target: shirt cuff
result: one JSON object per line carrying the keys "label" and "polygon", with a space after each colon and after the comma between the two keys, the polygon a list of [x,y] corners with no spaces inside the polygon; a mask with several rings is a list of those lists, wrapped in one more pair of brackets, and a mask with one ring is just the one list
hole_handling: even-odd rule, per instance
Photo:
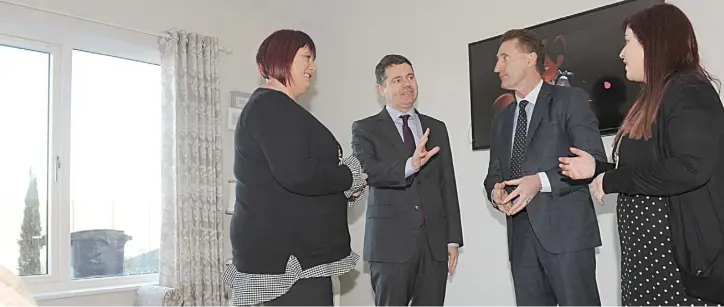
{"label": "shirt cuff", "polygon": [[365,180],[362,176],[362,171],[361,164],[357,158],[353,154],[345,159],[343,159],[340,163],[348,167],[352,175],[353,179],[352,185],[348,190],[344,192],[346,198],[350,198],[354,193],[358,191],[365,186]]}
{"label": "shirt cuff", "polygon": [[459,247],[459,244],[457,243],[448,243],[448,247],[449,246]]}
{"label": "shirt cuff", "polygon": [[411,157],[407,159],[405,166],[405,178],[407,178],[411,176],[417,172],[412,165]]}
{"label": "shirt cuff", "polygon": [[541,188],[540,192],[549,193],[551,192],[551,185],[546,173],[544,172],[539,172],[538,174],[541,184]]}

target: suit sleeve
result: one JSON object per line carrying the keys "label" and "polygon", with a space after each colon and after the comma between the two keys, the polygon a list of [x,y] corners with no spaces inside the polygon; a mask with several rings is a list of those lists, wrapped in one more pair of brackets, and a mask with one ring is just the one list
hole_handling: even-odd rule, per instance
{"label": "suit sleeve", "polygon": [[272,174],[277,182],[291,192],[303,195],[323,195],[343,192],[352,186],[352,173],[348,167],[334,162],[324,163],[317,157],[311,154],[310,145],[315,136],[310,134],[305,127],[305,119],[300,110],[288,109],[283,102],[269,100],[257,102],[245,117],[245,125],[259,145],[269,164]]}
{"label": "suit sleeve", "polygon": [[355,121],[352,126],[352,145],[353,153],[361,163],[363,171],[368,175],[367,181],[367,185],[376,188],[405,187],[412,178],[405,179],[405,168],[406,160],[387,159],[383,160],[376,155],[373,144],[368,133],[365,128],[365,124],[361,121]]}
{"label": "suit sleeve", "polygon": [[[606,193],[616,193],[639,194],[655,196],[669,196],[684,193],[700,187],[707,183],[711,176],[716,164],[723,153],[719,152],[722,127],[722,108],[721,103],[715,94],[711,94],[701,86],[690,85],[676,90],[669,107],[671,110],[666,118],[660,117],[656,120],[668,120],[667,136],[661,138],[669,142],[671,154],[669,158],[653,161],[647,165],[620,167],[605,173],[603,180],[603,188]],[[665,101],[662,107],[667,107]]]}
{"label": "suit sleeve", "polygon": [[501,168],[500,161],[498,154],[499,150],[497,143],[498,134],[497,129],[497,119],[492,121],[490,137],[491,143],[489,153],[490,155],[489,160],[488,171],[486,176],[484,180],[484,184],[486,196],[492,205],[493,203],[492,194],[495,184],[504,181]]}
{"label": "suit sleeve", "polygon": [[442,195],[447,215],[448,237],[448,243],[456,243],[459,247],[463,247],[463,237],[458,195],[454,168],[448,132],[444,123],[441,123],[442,130],[440,135],[445,137],[444,147],[439,153],[442,159]]}
{"label": "suit sleeve", "polygon": [[[605,151],[599,130],[599,124],[596,116],[590,107],[588,94],[582,89],[574,88],[569,98],[566,110],[566,129],[572,146],[583,150],[591,154],[596,160],[607,161]],[[545,171],[551,185],[551,193],[554,198],[564,196],[588,184],[591,180],[574,180],[562,175],[558,168]]]}

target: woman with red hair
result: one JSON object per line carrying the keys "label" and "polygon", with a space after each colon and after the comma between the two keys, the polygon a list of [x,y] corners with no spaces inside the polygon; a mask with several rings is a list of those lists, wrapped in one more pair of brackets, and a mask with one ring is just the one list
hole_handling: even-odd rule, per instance
{"label": "woman with red hair", "polygon": [[344,274],[354,268],[359,256],[351,250],[347,216],[348,202],[358,196],[366,184],[365,175],[361,171],[359,161],[352,156],[346,159],[341,158],[342,149],[332,133],[310,113],[297,103],[298,97],[308,91],[316,71],[316,47],[310,37],[302,31],[280,30],[267,37],[259,47],[256,59],[259,71],[266,83],[254,91],[240,116],[235,130],[234,173],[237,180],[235,206],[230,228],[233,261],[224,274],[224,280],[231,290],[232,305],[254,305],[258,304],[286,306],[315,305],[334,305],[331,276]]}

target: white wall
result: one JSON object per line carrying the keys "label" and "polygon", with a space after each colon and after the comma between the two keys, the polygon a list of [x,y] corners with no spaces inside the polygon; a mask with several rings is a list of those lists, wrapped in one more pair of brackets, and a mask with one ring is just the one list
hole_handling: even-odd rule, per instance
{"label": "white wall", "polygon": [[[311,0],[295,2],[277,0],[254,3],[255,11],[274,13],[278,27],[289,27],[304,30],[315,40],[318,50],[318,77],[310,99],[312,112],[332,130],[341,143],[350,151],[350,126],[353,121],[379,112],[381,107],[375,91],[374,68],[381,57],[388,53],[399,53],[408,57],[415,67],[420,89],[419,110],[446,122],[450,134],[463,220],[465,246],[462,252],[457,273],[448,285],[446,305],[510,305],[515,303],[507,258],[506,236],[503,216],[492,210],[481,192],[480,184],[487,172],[488,151],[471,151],[468,134],[470,120],[467,43],[499,34],[510,28],[525,27],[615,2],[611,0],[558,0],[553,2],[525,0],[491,1],[468,0],[448,1],[339,1]],[[603,245],[598,251],[598,281],[603,305],[619,304],[618,285],[618,239],[615,226],[615,194],[606,198],[607,205],[598,208]],[[722,2],[674,1],[693,19],[701,46],[701,52],[711,72],[724,78],[724,61],[718,56],[722,47],[715,32],[723,24],[712,14],[724,8]],[[360,263],[356,273],[342,277],[342,305],[372,305],[369,275]],[[364,228],[364,207],[360,206],[350,215],[354,250],[362,252]],[[604,141],[610,156],[611,140],[609,136]]]}

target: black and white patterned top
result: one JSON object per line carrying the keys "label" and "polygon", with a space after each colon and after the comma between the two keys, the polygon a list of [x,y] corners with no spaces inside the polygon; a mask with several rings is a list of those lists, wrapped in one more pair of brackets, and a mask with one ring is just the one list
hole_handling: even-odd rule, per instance
{"label": "black and white patterned top", "polygon": [[[323,264],[303,270],[297,258],[291,255],[287,263],[284,274],[253,274],[238,272],[234,264],[227,264],[222,279],[231,292],[230,303],[234,306],[249,306],[256,305],[273,300],[288,292],[299,279],[335,276],[342,275],[352,270],[361,257],[353,251],[348,256],[333,263]],[[361,165],[357,157],[351,156],[345,159],[340,159],[340,164],[346,164],[353,174],[353,183],[351,188],[344,192],[348,200],[348,207],[351,207],[358,202],[366,192],[366,183],[362,175]],[[362,191],[355,198],[352,194]]]}

